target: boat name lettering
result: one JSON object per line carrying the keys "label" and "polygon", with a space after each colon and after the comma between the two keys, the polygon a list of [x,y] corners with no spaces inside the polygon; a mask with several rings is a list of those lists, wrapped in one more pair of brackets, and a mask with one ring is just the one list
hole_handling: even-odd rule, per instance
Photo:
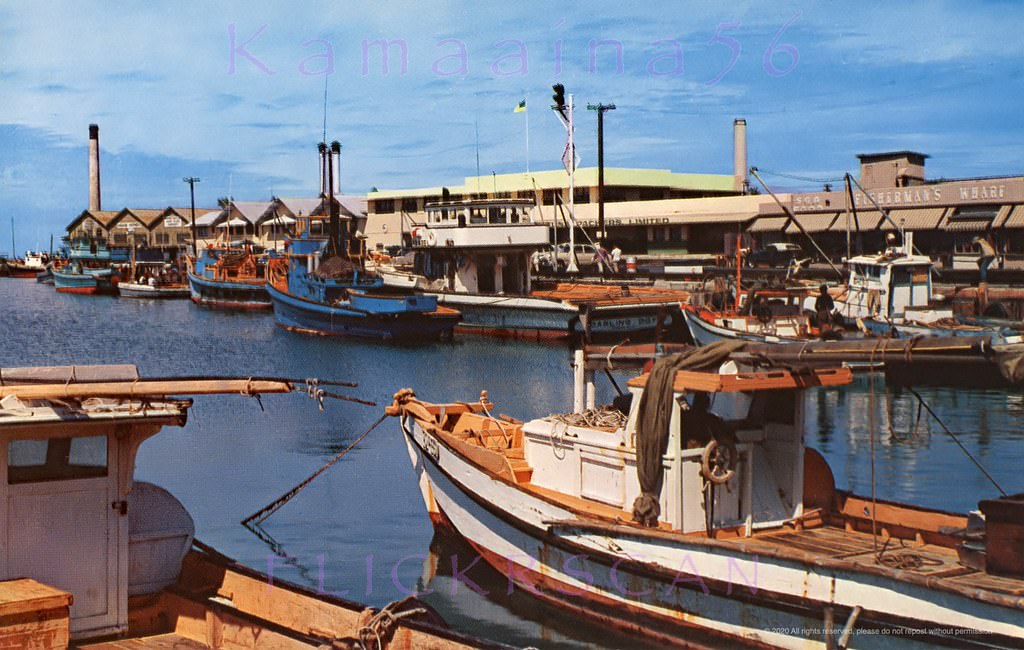
{"label": "boat name lettering", "polygon": [[427,454],[431,456],[435,461],[439,461],[439,447],[438,443],[434,438],[427,436],[424,441],[424,448]]}

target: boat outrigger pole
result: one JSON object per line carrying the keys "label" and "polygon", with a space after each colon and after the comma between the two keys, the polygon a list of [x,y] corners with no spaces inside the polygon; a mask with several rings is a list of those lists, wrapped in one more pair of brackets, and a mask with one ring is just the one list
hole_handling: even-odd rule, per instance
{"label": "boat outrigger pole", "polygon": [[825,260],[832,269],[840,278],[844,278],[842,271],[833,263],[829,257],[820,247],[811,235],[805,230],[796,217],[777,197],[759,175],[757,167],[752,167],[748,170],[761,184],[777,204],[797,227],[800,231],[811,243],[815,249]]}

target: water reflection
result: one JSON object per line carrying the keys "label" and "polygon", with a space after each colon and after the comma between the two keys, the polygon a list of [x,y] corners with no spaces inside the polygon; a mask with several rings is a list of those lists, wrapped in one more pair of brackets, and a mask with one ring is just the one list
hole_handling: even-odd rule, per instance
{"label": "water reflection", "polygon": [[[425,598],[457,628],[520,645],[576,647],[623,647],[637,644],[571,618],[518,592],[507,597],[505,581],[484,566],[474,567],[473,580],[498,582],[485,599],[466,587],[451,589],[450,546],[434,538],[397,424],[388,420],[261,527],[266,543],[237,523],[311,474],[373,423],[382,409],[329,401],[323,413],[305,396],[264,396],[265,413],[249,398],[230,396],[197,398],[185,428],[169,428],[141,446],[136,476],[170,490],[195,518],[198,538],[245,564],[306,585],[380,607],[426,586],[434,591]],[[276,329],[269,314],[229,313],[197,308],[185,301],[147,302],[60,294],[34,282],[0,279],[0,299],[5,307],[4,345],[0,346],[0,366],[106,363],[135,363],[145,375],[261,375],[358,380],[360,388],[340,391],[386,405],[396,390],[409,385],[428,400],[475,400],[485,388],[500,412],[524,419],[566,411],[572,403],[571,353],[566,347],[460,336],[454,343],[410,348],[298,335]],[[908,391],[894,391],[888,399],[881,381],[873,393],[865,377],[846,389],[810,392],[804,430],[808,444],[821,450],[831,465],[839,488],[870,494],[870,424],[874,421],[877,496],[954,511],[967,511],[996,491],[935,422],[923,416],[914,433],[918,402]],[[1009,492],[1024,492],[1020,468],[1024,462],[1024,396],[1015,391],[923,388],[918,392]],[[615,389],[599,374],[599,401],[610,401]]]}

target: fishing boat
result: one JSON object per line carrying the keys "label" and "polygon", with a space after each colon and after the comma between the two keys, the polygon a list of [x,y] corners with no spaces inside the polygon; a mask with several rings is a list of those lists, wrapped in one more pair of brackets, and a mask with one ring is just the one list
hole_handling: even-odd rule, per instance
{"label": "fishing boat", "polygon": [[56,291],[63,293],[92,294],[115,294],[119,276],[112,265],[114,258],[104,242],[80,240],[70,245],[68,259],[59,266],[54,266],[52,272]]}
{"label": "fishing boat", "polygon": [[396,341],[431,341],[449,338],[461,315],[456,310],[439,307],[435,297],[386,290],[381,278],[367,274],[361,266],[337,255],[328,255],[330,238],[305,236],[287,240],[287,251],[284,256],[271,259],[268,268],[267,290],[273,303],[275,322],[283,328],[294,331],[331,336],[347,336]]}
{"label": "fishing boat", "polygon": [[417,253],[414,278],[408,273],[381,272],[386,282],[415,289],[462,313],[460,327],[463,331],[519,338],[560,338],[583,335],[621,338],[631,334],[650,334],[673,323],[689,293],[675,290],[631,285],[562,282],[544,290],[533,286],[533,253],[550,245],[549,227],[537,219],[535,202],[525,199],[475,199],[455,201],[449,200],[426,204],[426,222],[412,230],[412,247]]}
{"label": "fishing boat", "polygon": [[784,288],[751,289],[737,308],[726,311],[715,309],[709,301],[701,301],[697,304],[684,304],[682,313],[692,339],[697,345],[704,346],[723,340],[739,340],[757,343],[794,343],[820,339],[822,332],[810,319],[803,305],[808,292],[806,287],[782,287]]}
{"label": "fishing boat", "polygon": [[991,335],[1007,343],[1023,341],[1020,331],[1009,323],[981,325],[962,322],[954,313],[951,305],[937,300],[933,290],[933,261],[927,256],[913,253],[913,232],[905,232],[903,246],[892,247],[877,255],[859,255],[848,260],[849,275],[845,289],[835,297],[837,313],[866,333],[875,336],[899,338],[926,336],[978,336]]}
{"label": "fishing boat", "polygon": [[1019,646],[1024,636],[1024,564],[1019,541],[1024,535],[1024,496],[981,500],[983,518],[871,498],[837,489],[831,469],[820,453],[804,444],[804,393],[850,384],[851,370],[830,368],[722,372],[721,364],[736,341],[657,361],[651,373],[629,380],[630,408],[592,422],[576,414],[521,421],[498,413],[484,390],[477,399],[439,404],[420,400],[410,388],[398,392],[388,412],[398,418],[432,523],[462,537],[517,589],[572,614],[650,637],[666,645],[840,648],[883,640],[886,647],[919,647],[930,644],[986,648]]}
{"label": "fishing boat", "polygon": [[128,298],[157,299],[186,299],[190,297],[191,293],[189,286],[181,281],[181,276],[178,270],[173,264],[160,261],[156,262],[139,262],[136,258],[136,252],[133,247],[128,275],[130,282],[120,282],[118,286],[120,296]]}
{"label": "fishing boat", "polygon": [[27,251],[25,257],[20,259],[12,259],[5,262],[7,269],[8,277],[19,278],[34,278],[39,273],[45,270],[49,261],[48,256],[44,253],[40,253],[31,251]]}
{"label": "fishing boat", "polygon": [[215,308],[266,310],[273,306],[267,293],[266,284],[265,259],[256,255],[249,246],[239,247],[209,247],[203,250],[195,261],[190,257],[187,274],[192,302]]}
{"label": "fishing boat", "polygon": [[122,282],[117,286],[120,297],[133,298],[160,299],[188,299],[191,294],[189,286],[179,282],[160,282],[154,281],[154,284],[133,282],[129,283]]}
{"label": "fishing boat", "polygon": [[195,525],[185,507],[164,488],[134,479],[135,457],[141,445],[166,427],[184,426],[192,400],[167,395],[229,393],[250,395],[292,392],[297,386],[285,380],[241,379],[160,380],[141,378],[133,366],[80,366],[44,368],[4,368],[0,419],[0,544],[0,647],[120,650],[127,648],[283,648],[287,649],[335,647],[452,649],[497,646],[447,630],[439,616],[418,600],[407,599],[378,610],[273,577],[242,565],[195,539]]}

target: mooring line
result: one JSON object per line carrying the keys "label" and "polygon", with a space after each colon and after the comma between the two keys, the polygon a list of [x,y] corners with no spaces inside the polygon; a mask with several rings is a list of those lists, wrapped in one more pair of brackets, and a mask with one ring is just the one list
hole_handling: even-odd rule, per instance
{"label": "mooring line", "polygon": [[307,478],[277,499],[240,522],[242,525],[249,526],[262,523],[276,512],[306,487],[315,479],[343,457],[365,438],[380,424],[388,417],[385,413],[367,430],[347,447]]}

